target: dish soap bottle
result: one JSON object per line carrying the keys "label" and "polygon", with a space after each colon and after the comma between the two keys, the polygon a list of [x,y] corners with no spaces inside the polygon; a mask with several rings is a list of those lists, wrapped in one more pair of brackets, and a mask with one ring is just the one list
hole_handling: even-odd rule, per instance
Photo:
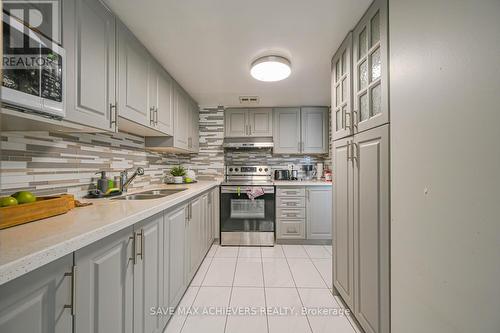
{"label": "dish soap bottle", "polygon": [[97,189],[103,193],[103,194],[107,192],[108,188],[108,180],[106,176],[106,172],[105,171],[101,171],[96,173],[97,174],[101,174],[101,179],[100,177],[97,181]]}

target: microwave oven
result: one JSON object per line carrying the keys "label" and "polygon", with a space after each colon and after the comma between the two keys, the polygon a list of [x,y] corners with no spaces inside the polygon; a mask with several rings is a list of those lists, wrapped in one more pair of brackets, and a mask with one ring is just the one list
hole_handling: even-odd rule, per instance
{"label": "microwave oven", "polygon": [[37,113],[50,118],[62,119],[65,115],[65,50],[49,38],[29,27],[20,20],[3,12],[2,16],[3,32],[3,61],[1,94],[2,104],[19,111]]}

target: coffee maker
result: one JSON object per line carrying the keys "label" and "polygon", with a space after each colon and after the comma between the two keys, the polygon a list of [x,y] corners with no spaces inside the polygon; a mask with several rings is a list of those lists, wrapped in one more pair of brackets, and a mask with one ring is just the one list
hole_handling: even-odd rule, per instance
{"label": "coffee maker", "polygon": [[314,178],[315,174],[315,169],[313,164],[307,164],[302,166],[302,170],[304,175],[304,180],[311,180]]}

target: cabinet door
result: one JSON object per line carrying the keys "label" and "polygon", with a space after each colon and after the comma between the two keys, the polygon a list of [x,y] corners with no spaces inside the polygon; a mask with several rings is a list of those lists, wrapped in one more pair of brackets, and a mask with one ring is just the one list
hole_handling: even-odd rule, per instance
{"label": "cabinet door", "polygon": [[201,242],[201,224],[202,206],[202,202],[200,197],[192,200],[190,204],[189,212],[188,225],[186,236],[187,241],[186,242],[188,256],[187,261],[187,268],[188,266],[187,277],[189,283],[196,272],[201,260],[201,253],[202,249]]}
{"label": "cabinet door", "polygon": [[[162,284],[161,301],[161,305],[165,308],[171,307],[170,300],[170,255],[171,257],[170,250],[171,252],[170,243],[171,221],[169,217],[171,215],[168,213],[164,213],[163,221],[163,265],[162,263],[163,271],[162,277],[163,281]],[[165,327],[170,318],[170,314],[163,314],[160,319],[162,327]]]}
{"label": "cabinet door", "polygon": [[315,187],[306,189],[306,221],[307,239],[332,239],[332,189],[329,187]]}
{"label": "cabinet door", "polygon": [[225,109],[225,137],[243,137],[249,135],[248,126],[248,113],[247,109]]}
{"label": "cabinet door", "polygon": [[65,305],[71,305],[71,277],[64,274],[71,273],[73,264],[73,255],[69,254],[53,262],[35,270],[5,284],[0,287],[0,333],[18,333],[22,332],[37,333],[67,333],[72,331],[73,319],[70,308],[65,308]]}
{"label": "cabinet door", "polygon": [[389,281],[390,277],[389,264],[389,143],[389,124],[355,135],[353,144],[354,152],[354,200],[355,204],[354,215],[354,251],[355,263],[354,267],[355,289],[354,313],[361,325],[367,333],[384,333],[389,332],[390,323],[389,318]]}
{"label": "cabinet door", "polygon": [[185,237],[187,221],[187,211],[186,206],[182,206],[166,214],[165,219],[165,223],[168,224],[170,229],[168,242],[169,246],[169,306],[174,307],[178,304],[187,286],[185,277],[186,266],[185,268],[186,254]]}
{"label": "cabinet door", "polygon": [[273,127],[274,125],[273,136],[274,145],[273,152],[276,154],[296,154],[300,153],[300,149],[301,123],[300,108],[274,108],[274,116]]}
{"label": "cabinet door", "polygon": [[375,0],[357,25],[353,32],[353,79],[354,117],[355,131],[359,132],[382,125],[389,122],[388,93],[388,65],[387,24],[387,0]]}
{"label": "cabinet door", "polygon": [[201,200],[202,205],[201,216],[201,237],[200,235],[201,243],[201,255],[199,256],[203,257],[206,252],[206,251],[208,244],[208,222],[210,218],[209,213],[209,193],[202,195]]}
{"label": "cabinet door", "polygon": [[333,219],[333,225],[332,229],[333,235],[332,243],[333,247],[333,282],[336,289],[350,308],[353,309],[354,277],[354,250],[353,243],[354,237],[353,212],[354,208],[353,183],[353,166],[350,157],[352,156],[350,143],[354,137],[350,137],[339,140],[333,142],[333,174],[334,178],[333,195],[333,205],[332,209]]}
{"label": "cabinet door", "polygon": [[328,108],[316,107],[305,107],[301,109],[301,121],[302,153],[319,154],[328,153],[328,139],[329,135],[328,130]]}
{"label": "cabinet door", "polygon": [[256,137],[264,137],[273,135],[273,117],[271,108],[259,108],[255,109],[248,109],[248,130],[249,136]]}
{"label": "cabinet door", "polygon": [[75,333],[99,332],[120,333],[129,333],[133,331],[133,260],[134,252],[132,247],[133,243],[133,229],[129,227],[75,252],[75,263],[77,267],[76,290],[76,302]]}
{"label": "cabinet door", "polygon": [[190,131],[189,150],[193,153],[197,153],[199,150],[199,109],[197,105],[193,101],[189,101],[190,114],[190,118],[189,125]]}
{"label": "cabinet door", "polygon": [[188,124],[190,118],[188,106],[186,97],[181,89],[178,85],[174,85],[174,125],[175,123],[174,132],[174,146],[177,148],[188,150],[189,136],[190,133]]}
{"label": "cabinet door", "polygon": [[163,305],[162,295],[163,271],[163,212],[134,225],[134,233],[136,249],[136,263],[134,266],[134,332],[142,332],[146,333],[161,332],[163,327],[162,326],[161,316],[151,315],[150,310],[152,308],[156,309]]}
{"label": "cabinet door", "polygon": [[116,103],[115,90],[115,15],[98,0],[64,1],[64,44],[67,54],[67,69],[66,119],[78,123],[109,131],[116,131],[116,115],[114,107]]}
{"label": "cabinet door", "polygon": [[350,31],[335,54],[332,61],[332,81],[331,85],[332,91],[332,98],[331,102],[332,108],[332,139],[336,140],[353,134],[352,113],[352,33]]}
{"label": "cabinet door", "polygon": [[149,80],[150,84],[149,89],[149,98],[150,120],[151,126],[167,135],[173,135],[174,116],[173,111],[173,91],[172,82],[170,78],[160,65],[155,63],[156,64],[150,67]]}
{"label": "cabinet door", "polygon": [[119,24],[118,28],[118,108],[119,116],[144,126],[151,127],[150,121],[151,115],[149,104],[149,74],[151,62],[148,52],[129,30],[123,24]]}

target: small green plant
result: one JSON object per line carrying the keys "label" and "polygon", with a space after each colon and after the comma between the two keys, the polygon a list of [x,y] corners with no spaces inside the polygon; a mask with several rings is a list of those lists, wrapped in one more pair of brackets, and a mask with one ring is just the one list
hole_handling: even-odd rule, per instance
{"label": "small green plant", "polygon": [[180,165],[179,166],[175,166],[170,170],[170,174],[175,177],[181,177],[186,175],[186,171],[185,168]]}

